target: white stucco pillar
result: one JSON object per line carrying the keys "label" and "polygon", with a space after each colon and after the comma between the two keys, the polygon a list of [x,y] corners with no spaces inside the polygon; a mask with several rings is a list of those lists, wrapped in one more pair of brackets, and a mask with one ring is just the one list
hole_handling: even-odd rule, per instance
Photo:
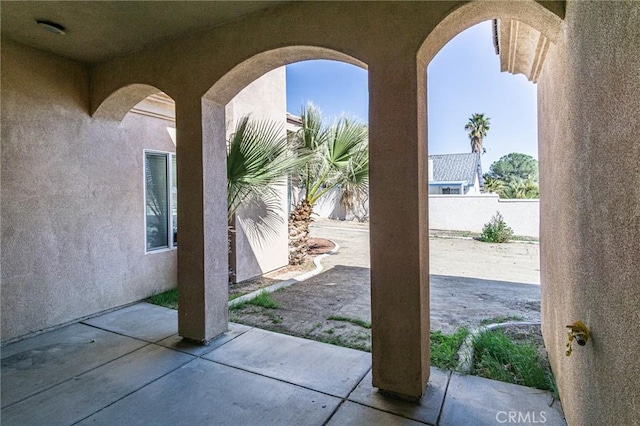
{"label": "white stucco pillar", "polygon": [[369,79],[370,103],[369,107],[370,179],[370,218],[373,385],[381,390],[416,398],[422,396],[429,378],[429,306],[428,243],[428,179],[426,129],[426,76],[424,68],[417,66],[415,55],[404,53],[404,58],[394,51],[395,57],[369,63]]}
{"label": "white stucco pillar", "polygon": [[226,158],[225,106],[195,96],[175,99],[176,100],[178,203],[178,280],[179,302],[178,319],[179,333],[182,337],[199,342],[207,342],[228,328],[228,260],[227,237]]}

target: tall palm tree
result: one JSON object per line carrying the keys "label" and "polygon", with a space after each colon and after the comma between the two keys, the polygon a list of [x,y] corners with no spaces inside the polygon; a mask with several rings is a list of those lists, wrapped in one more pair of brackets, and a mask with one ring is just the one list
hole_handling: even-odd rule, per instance
{"label": "tall palm tree", "polygon": [[299,264],[304,261],[308,248],[309,225],[312,220],[313,206],[322,196],[334,188],[341,187],[347,199],[357,197],[368,191],[368,173],[369,169],[368,144],[368,131],[366,125],[356,122],[344,117],[331,126],[326,126],[322,121],[322,116],[318,108],[309,102],[303,109],[301,115],[302,126],[295,135],[293,144],[299,156],[306,159],[297,176],[299,181],[304,187],[303,197],[291,213],[289,219],[289,235],[290,239],[289,258],[290,264]]}
{"label": "tall palm tree", "polygon": [[483,113],[473,113],[469,121],[465,126],[465,130],[469,132],[469,134],[471,145],[471,151],[474,153],[483,153],[483,140],[486,136],[490,126],[490,118],[485,117]]}
{"label": "tall palm tree", "polygon": [[227,174],[228,218],[230,249],[230,268],[235,271],[235,218],[241,205],[251,206],[252,215],[244,218],[243,223],[245,232],[267,240],[276,234],[278,225],[283,223],[283,214],[279,189],[286,186],[286,177],[293,172],[304,158],[299,158],[289,145],[282,125],[269,121],[254,121],[244,116],[239,121],[227,144]]}

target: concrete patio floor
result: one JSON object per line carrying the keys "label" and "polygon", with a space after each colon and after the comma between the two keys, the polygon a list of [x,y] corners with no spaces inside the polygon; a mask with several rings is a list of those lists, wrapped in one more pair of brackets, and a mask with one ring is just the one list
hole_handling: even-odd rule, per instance
{"label": "concrete patio floor", "polygon": [[3,425],[70,425],[74,424],[135,425],[324,425],[360,424],[365,425],[490,425],[507,423],[565,425],[560,405],[548,392],[432,368],[428,390],[420,403],[412,403],[380,394],[371,384],[371,355],[367,353],[230,323],[230,330],[206,346],[189,345],[177,335],[177,311],[145,303],[140,303],[2,347],[2,371],[1,420]]}

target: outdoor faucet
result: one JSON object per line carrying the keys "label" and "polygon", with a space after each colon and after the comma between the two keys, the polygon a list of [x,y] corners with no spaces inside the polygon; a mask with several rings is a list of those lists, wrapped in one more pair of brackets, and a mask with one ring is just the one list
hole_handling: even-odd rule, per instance
{"label": "outdoor faucet", "polygon": [[581,321],[576,321],[571,325],[565,326],[569,329],[568,332],[568,342],[566,345],[567,349],[566,356],[570,356],[572,352],[572,343],[574,339],[580,346],[584,346],[588,340],[590,336],[590,332],[586,325]]}

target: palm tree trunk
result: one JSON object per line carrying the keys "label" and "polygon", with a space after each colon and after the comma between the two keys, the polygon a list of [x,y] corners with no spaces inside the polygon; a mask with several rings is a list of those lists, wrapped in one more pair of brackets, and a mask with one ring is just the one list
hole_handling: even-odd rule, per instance
{"label": "palm tree trunk", "polygon": [[236,283],[237,254],[236,235],[235,225],[234,227],[236,216],[234,214],[228,223],[228,283]]}
{"label": "palm tree trunk", "polygon": [[303,199],[290,214],[288,223],[289,233],[289,265],[300,265],[306,260],[308,249],[308,243],[309,225],[313,220],[311,217],[312,211],[312,207],[308,200]]}

